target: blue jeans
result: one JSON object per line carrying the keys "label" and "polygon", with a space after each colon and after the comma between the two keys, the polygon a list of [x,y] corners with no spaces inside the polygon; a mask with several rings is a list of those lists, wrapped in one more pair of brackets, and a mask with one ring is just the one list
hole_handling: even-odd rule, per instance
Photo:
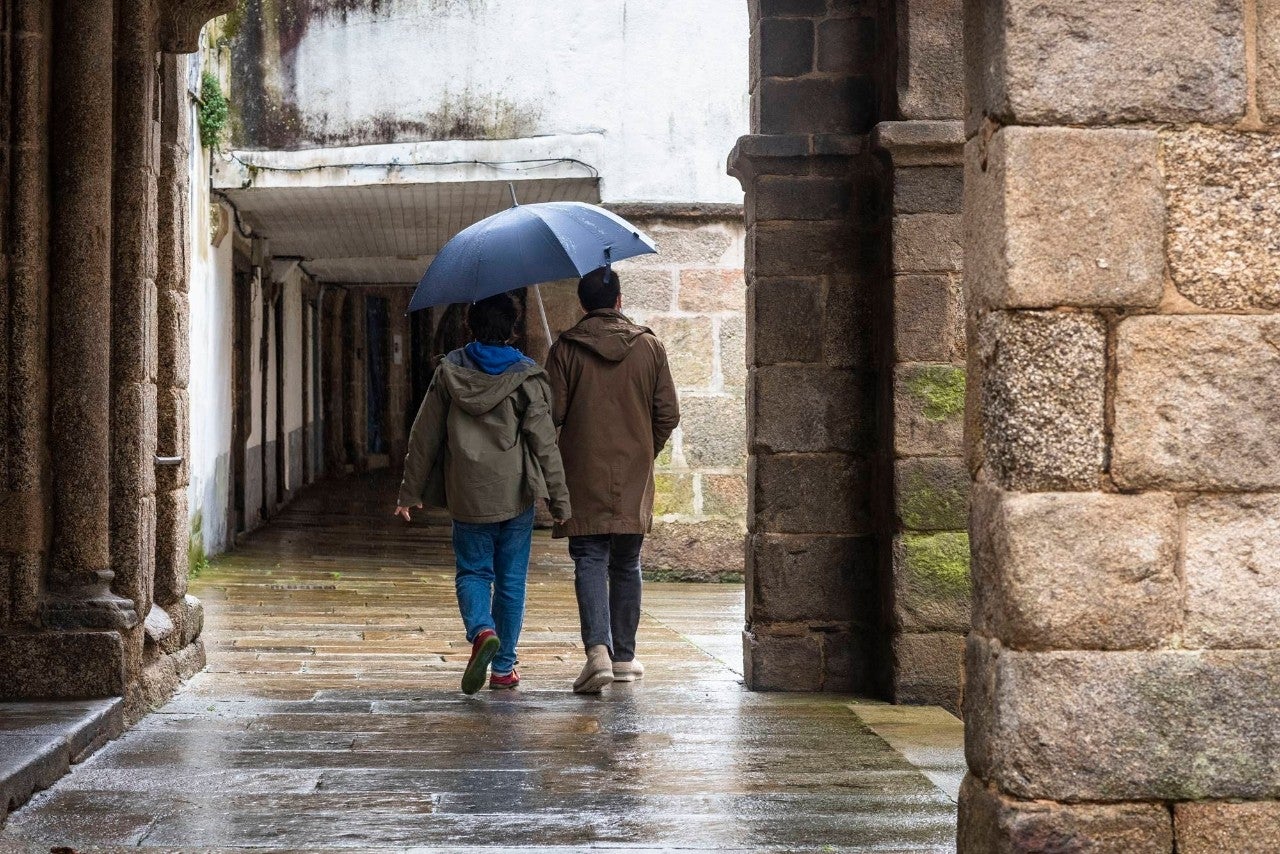
{"label": "blue jeans", "polygon": [[532,508],[513,519],[497,523],[478,524],[453,521],[452,540],[456,562],[456,593],[469,642],[485,629],[495,630],[502,644],[492,663],[493,673],[510,673],[516,663],[516,648],[523,622],[526,585],[535,512]]}
{"label": "blue jeans", "polygon": [[575,563],[575,590],[578,603],[583,644],[588,648],[598,645],[606,645],[614,662],[634,661],[636,638],[641,610],[642,576],[640,558],[644,535],[619,534],[575,536],[569,538],[569,553]]}

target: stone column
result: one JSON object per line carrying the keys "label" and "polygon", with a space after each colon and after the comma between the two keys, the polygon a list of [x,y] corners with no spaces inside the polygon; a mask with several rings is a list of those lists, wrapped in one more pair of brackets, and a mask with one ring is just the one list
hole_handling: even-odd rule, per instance
{"label": "stone column", "polygon": [[940,705],[958,712],[965,635],[970,625],[969,539],[967,534],[969,477],[963,458],[963,414],[965,394],[965,334],[961,279],[960,211],[963,183],[961,164],[963,137],[961,121],[901,120],[877,125],[874,146],[885,154],[892,174],[891,253],[894,334],[891,376],[884,376],[892,402],[892,428],[885,431],[886,453],[893,471],[893,504],[888,535],[893,544],[886,561],[890,589],[888,623],[892,635],[891,696],[895,702]]}
{"label": "stone column", "polygon": [[882,556],[889,604],[886,623],[892,642],[890,693],[895,702],[938,704],[958,712],[964,641],[970,622],[969,542],[967,532],[969,478],[963,462],[963,409],[965,393],[965,337],[961,288],[960,214],[963,180],[962,0],[900,0],[893,10],[894,51],[881,39],[880,49],[893,60],[892,119],[876,125],[872,146],[883,155],[891,175],[889,216],[893,343],[883,381],[889,425],[882,433],[885,466],[892,469],[893,499],[883,536],[893,544]]}
{"label": "stone column", "polygon": [[41,587],[48,547],[47,508],[50,483],[44,462],[49,420],[48,367],[48,326],[49,78],[52,27],[50,2],[8,3],[6,56],[11,64],[5,95],[5,128],[9,167],[0,179],[3,210],[0,214],[4,269],[0,269],[0,312],[0,387],[2,437],[0,443],[0,552],[7,555],[0,559],[0,586],[0,625],[31,627],[38,623]]}
{"label": "stone column", "polygon": [[[409,405],[410,386],[409,369],[410,332],[407,310],[412,291],[407,288],[388,288],[380,293],[387,298],[389,304],[387,337],[388,363],[387,417],[384,427],[391,469],[398,472],[401,468],[407,449],[408,427],[405,420]],[[399,362],[395,352],[395,342],[398,337],[400,344]]]}
{"label": "stone column", "polygon": [[974,483],[971,523],[976,597],[964,700],[970,773],[961,793],[959,843],[962,852],[1071,850],[1167,852],[1270,851],[1280,849],[1280,595],[1276,580],[1280,565],[1280,440],[1275,409],[1280,390],[1280,254],[1274,235],[1280,227],[1280,77],[1280,6],[1273,2],[1069,3],[970,0],[966,5],[967,127],[965,197],[965,288],[970,310],[969,444]]}
{"label": "stone column", "polygon": [[138,622],[132,601],[111,593],[110,525],[111,323],[112,246],[113,80],[114,4],[109,0],[59,0],[54,4],[50,154],[52,164],[50,242],[51,429],[54,533],[44,622],[56,628],[125,628]]}
{"label": "stone column", "polygon": [[747,234],[748,496],[746,676],[749,687],[762,690],[871,690],[880,655],[870,649],[879,611],[874,505],[879,494],[873,464],[876,445],[876,332],[884,311],[879,297],[881,169],[867,149],[875,106],[872,59],[875,25],[862,3],[762,2],[752,4],[751,66],[752,135],[740,139],[728,166],[745,189]]}
{"label": "stone column", "polygon": [[188,293],[188,175],[191,131],[187,89],[187,57],[165,54],[162,60],[162,92],[157,257],[158,369],[158,454],[170,464],[156,467],[156,568],[154,590],[156,605],[167,609],[183,598],[187,590],[189,537],[188,498],[190,439],[189,411],[190,339]]}
{"label": "stone column", "polygon": [[118,0],[118,24],[115,42],[115,167],[113,179],[113,281],[111,295],[111,555],[115,578],[113,589],[134,599],[140,615],[145,616],[151,609],[155,561],[155,508],[158,405],[156,379],[158,368],[158,319],[156,302],[159,140],[160,126],[156,87],[157,48],[155,10],[151,0]]}
{"label": "stone column", "polygon": [[324,471],[341,474],[347,462],[345,429],[346,419],[344,415],[346,408],[344,374],[346,360],[343,330],[343,319],[347,290],[340,287],[332,287],[325,291],[321,306],[322,362],[324,445]]}

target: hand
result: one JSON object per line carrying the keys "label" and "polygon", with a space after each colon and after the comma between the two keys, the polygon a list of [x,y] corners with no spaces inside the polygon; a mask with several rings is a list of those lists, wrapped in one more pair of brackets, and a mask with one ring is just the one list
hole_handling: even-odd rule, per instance
{"label": "hand", "polygon": [[[395,510],[393,515],[402,518],[407,522],[411,522],[410,507],[398,505]],[[417,509],[421,509],[424,505],[420,502],[412,506]]]}
{"label": "hand", "polygon": [[553,516],[553,520],[556,525],[563,526],[569,521],[569,518],[559,518]]}

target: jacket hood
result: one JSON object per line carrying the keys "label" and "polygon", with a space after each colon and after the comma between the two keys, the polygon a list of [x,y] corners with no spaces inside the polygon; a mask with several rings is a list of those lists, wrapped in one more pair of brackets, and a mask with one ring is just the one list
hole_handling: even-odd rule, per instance
{"label": "jacket hood", "polygon": [[501,374],[520,362],[532,364],[533,360],[526,356],[514,347],[507,345],[497,345],[473,341],[463,348],[465,355],[473,363],[470,367],[475,367],[491,375]]}
{"label": "jacket hood", "polygon": [[482,415],[492,410],[515,391],[523,382],[531,377],[544,373],[541,367],[530,361],[518,361],[502,373],[489,374],[461,348],[448,354],[440,364],[440,378],[454,403],[471,415]]}
{"label": "jacket hood", "polygon": [[633,323],[618,310],[606,309],[589,313],[574,327],[562,333],[561,338],[580,345],[609,361],[620,362],[626,357],[640,336],[652,331],[647,328]]}

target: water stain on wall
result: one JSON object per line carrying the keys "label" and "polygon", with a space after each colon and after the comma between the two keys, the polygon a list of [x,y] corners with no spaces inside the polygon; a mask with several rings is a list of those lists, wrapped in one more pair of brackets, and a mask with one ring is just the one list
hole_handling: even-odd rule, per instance
{"label": "water stain on wall", "polygon": [[[540,106],[517,103],[497,92],[475,90],[469,87],[455,93],[447,90],[436,104],[411,114],[385,111],[357,123],[333,120],[326,114],[308,115],[297,105],[294,57],[312,22],[338,15],[344,21],[352,14],[375,17],[392,14],[395,0],[241,0],[236,12],[229,16],[222,29],[232,49],[232,144],[239,149],[287,149],[457,139],[511,139],[535,133],[541,114]],[[481,11],[487,0],[428,0],[430,9],[442,15]]]}

